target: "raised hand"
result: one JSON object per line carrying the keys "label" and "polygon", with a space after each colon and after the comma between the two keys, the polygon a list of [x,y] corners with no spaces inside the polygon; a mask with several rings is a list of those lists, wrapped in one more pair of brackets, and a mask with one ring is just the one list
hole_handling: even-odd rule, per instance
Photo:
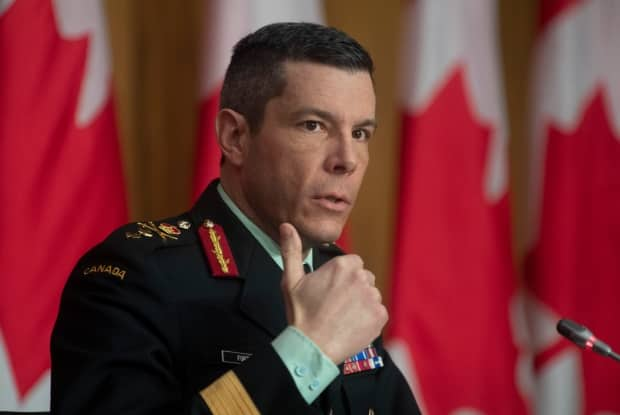
{"label": "raised hand", "polygon": [[314,272],[306,275],[303,270],[302,245],[301,240],[295,228],[291,224],[285,223],[280,226],[280,247],[283,258],[284,268],[281,285],[289,324],[294,326],[315,342],[328,357],[337,364],[364,348],[378,336],[388,319],[388,313],[381,301],[381,294],[374,284],[376,279],[373,274],[364,268],[362,259],[356,255],[343,255],[330,260]]}

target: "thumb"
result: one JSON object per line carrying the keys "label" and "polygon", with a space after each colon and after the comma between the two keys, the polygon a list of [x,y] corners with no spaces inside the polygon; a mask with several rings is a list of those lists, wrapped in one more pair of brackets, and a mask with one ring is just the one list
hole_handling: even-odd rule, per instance
{"label": "thumb", "polygon": [[282,288],[288,293],[296,286],[300,279],[304,276],[304,272],[302,260],[302,245],[301,240],[294,226],[289,223],[282,223],[279,228],[280,234],[280,248],[283,260],[283,271]]}

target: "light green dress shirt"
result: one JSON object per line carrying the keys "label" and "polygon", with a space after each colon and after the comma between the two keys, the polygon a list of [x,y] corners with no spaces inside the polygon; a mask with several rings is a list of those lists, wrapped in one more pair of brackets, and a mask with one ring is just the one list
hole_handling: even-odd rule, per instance
{"label": "light green dress shirt", "polygon": [[[272,341],[272,345],[289,371],[298,389],[308,404],[312,403],[339,374],[339,369],[320,349],[314,342],[293,326],[289,326]],[[226,193],[220,183],[216,188],[225,203],[271,257],[278,266],[283,270],[283,261],[279,245],[249,219],[235,204]],[[311,248],[303,261],[312,269],[313,250]]]}

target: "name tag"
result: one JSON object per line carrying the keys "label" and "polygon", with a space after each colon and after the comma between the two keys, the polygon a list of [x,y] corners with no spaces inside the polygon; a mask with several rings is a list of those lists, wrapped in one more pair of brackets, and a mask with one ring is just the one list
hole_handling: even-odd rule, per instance
{"label": "name tag", "polygon": [[222,362],[226,363],[237,364],[241,364],[253,355],[250,353],[237,352],[237,351],[222,350],[221,352]]}

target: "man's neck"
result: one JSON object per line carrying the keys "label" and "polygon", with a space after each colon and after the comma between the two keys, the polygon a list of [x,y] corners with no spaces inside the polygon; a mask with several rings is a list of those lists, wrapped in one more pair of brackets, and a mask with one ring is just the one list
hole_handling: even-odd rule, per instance
{"label": "man's neck", "polygon": [[[217,188],[219,195],[232,212],[242,223],[246,228],[279,266],[280,268],[284,268],[279,244],[276,239],[271,236],[262,228],[248,215],[243,210],[239,203],[236,202],[225,187],[225,183],[220,181]],[[312,269],[313,265],[313,250],[310,248],[304,250],[302,255],[304,259],[304,263],[308,264]]]}

